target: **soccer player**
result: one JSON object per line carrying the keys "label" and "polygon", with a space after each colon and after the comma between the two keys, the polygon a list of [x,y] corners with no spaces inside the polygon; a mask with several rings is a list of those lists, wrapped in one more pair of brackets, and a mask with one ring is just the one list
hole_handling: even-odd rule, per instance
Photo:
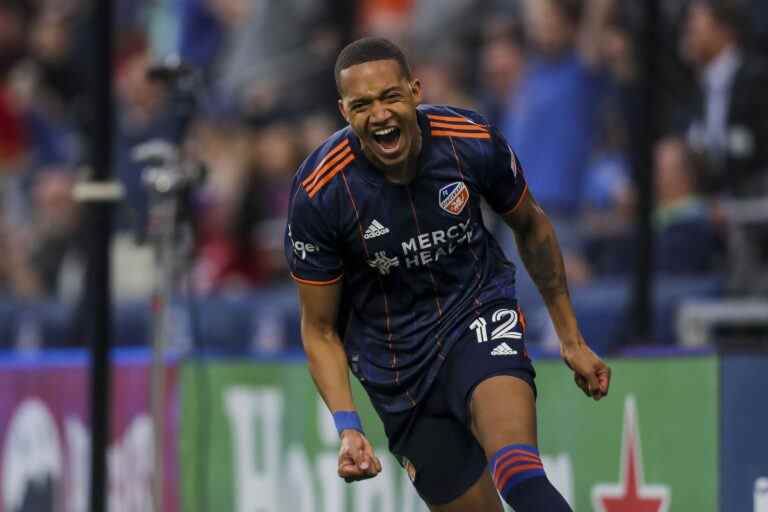
{"label": "soccer player", "polygon": [[365,435],[351,396],[349,369],[363,385],[383,423],[391,451],[407,471],[417,491],[433,511],[502,511],[499,495],[518,512],[571,510],[547,479],[537,449],[534,370],[524,344],[525,319],[515,299],[515,271],[485,227],[480,214],[482,197],[513,228],[524,263],[542,294],[559,337],[563,360],[574,371],[576,384],[595,401],[607,395],[611,370],[590,350],[579,332],[569,297],[562,258],[551,224],[528,190],[521,165],[503,137],[478,114],[458,108],[420,104],[423,84],[413,78],[401,49],[385,39],[365,38],[348,45],[338,56],[335,68],[341,114],[350,125],[333,135],[304,161],[294,179],[285,242],[288,262],[299,291],[303,343],[314,382],[333,416],[341,439],[338,474],[349,481],[375,477],[382,467]]}

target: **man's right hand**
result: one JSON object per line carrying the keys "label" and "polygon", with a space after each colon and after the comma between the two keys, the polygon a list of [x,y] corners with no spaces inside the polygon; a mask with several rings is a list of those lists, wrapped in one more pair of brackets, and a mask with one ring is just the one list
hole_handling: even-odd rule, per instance
{"label": "man's right hand", "polygon": [[374,453],[373,447],[364,435],[356,430],[349,429],[343,431],[341,435],[341,444],[339,456],[338,473],[340,477],[344,478],[346,482],[351,482],[375,477],[382,469],[381,463]]}

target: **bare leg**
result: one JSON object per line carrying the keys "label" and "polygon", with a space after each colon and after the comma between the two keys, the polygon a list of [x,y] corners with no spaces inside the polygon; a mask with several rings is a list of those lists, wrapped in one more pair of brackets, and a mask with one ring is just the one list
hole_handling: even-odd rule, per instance
{"label": "bare leg", "polygon": [[480,443],[493,467],[493,481],[504,499],[519,512],[531,512],[545,510],[549,512],[573,512],[569,505],[546,477],[538,454],[537,443],[535,398],[531,387],[523,380],[510,376],[494,376],[480,383],[475,389],[470,401],[471,423],[473,433]]}
{"label": "bare leg", "polygon": [[503,512],[503,508],[496,489],[488,472],[484,471],[476,483],[463,495],[450,503],[442,505],[430,505],[429,507],[432,512]]}
{"label": "bare leg", "polygon": [[480,383],[474,390],[470,403],[471,425],[473,433],[480,443],[489,459],[500,449],[511,444],[525,444],[537,447],[535,399],[531,387],[523,380],[510,376],[494,376]]}
{"label": "bare leg", "polygon": [[[473,433],[480,443],[489,459],[500,449],[511,444],[524,444],[536,446],[536,423],[535,402],[531,387],[525,382],[512,376],[496,376],[481,382],[475,389],[470,401],[471,425]],[[430,506],[431,512],[502,512],[502,505],[490,474],[486,470],[480,478],[464,495],[450,503],[438,506]]]}

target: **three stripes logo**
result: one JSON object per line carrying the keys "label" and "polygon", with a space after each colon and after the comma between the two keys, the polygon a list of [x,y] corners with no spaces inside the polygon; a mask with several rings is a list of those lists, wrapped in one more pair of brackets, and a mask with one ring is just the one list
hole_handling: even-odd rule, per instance
{"label": "three stripes logo", "polygon": [[492,350],[490,354],[492,356],[510,356],[518,354],[517,350],[511,348],[506,342],[502,342],[502,343]]}
{"label": "three stripes logo", "polygon": [[482,139],[489,140],[491,137],[487,127],[476,123],[464,117],[456,116],[447,116],[428,114],[427,116],[430,121],[431,135],[434,137],[444,137],[474,139]]}
{"label": "three stripes logo", "polygon": [[363,236],[366,240],[382,236],[387,234],[391,231],[377,220],[375,218],[368,227],[365,232]]}
{"label": "three stripes logo", "polygon": [[317,165],[310,175],[301,182],[302,186],[305,190],[311,199],[334,177],[348,166],[350,162],[354,160],[355,156],[350,147],[348,138],[344,140],[332,149]]}

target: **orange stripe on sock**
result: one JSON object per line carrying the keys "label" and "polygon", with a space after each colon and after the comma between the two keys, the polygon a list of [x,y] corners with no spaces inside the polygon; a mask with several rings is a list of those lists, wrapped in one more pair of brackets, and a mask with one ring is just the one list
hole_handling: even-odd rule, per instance
{"label": "orange stripe on sock", "polygon": [[485,139],[489,139],[491,138],[490,134],[486,132],[482,133],[472,133],[474,132],[465,133],[454,131],[444,131],[441,130],[437,131],[432,131],[432,136],[443,136],[461,138]]}
{"label": "orange stripe on sock", "polygon": [[323,186],[346,167],[355,158],[354,154],[349,154],[349,156],[341,162],[323,177],[317,184],[314,188],[307,190],[309,198],[313,198],[317,193]]}
{"label": "orange stripe on sock", "polygon": [[515,467],[500,481],[496,481],[497,489],[502,490],[504,489],[506,485],[512,477],[520,473],[532,470],[539,469],[543,469],[542,464],[529,464]]}
{"label": "orange stripe on sock", "polygon": [[302,186],[306,187],[309,183],[317,178],[319,174],[323,172],[326,163],[330,163],[329,160],[346,146],[348,145],[349,141],[348,139],[344,139],[341,143],[336,146],[318,163],[314,171],[302,182]]}
{"label": "orange stripe on sock", "polygon": [[518,455],[518,456],[512,458],[508,458],[503,460],[497,461],[496,466],[494,470],[494,478],[498,477],[506,468],[515,463],[524,461],[536,464],[542,464],[539,458],[533,455],[527,456],[522,456]]}
{"label": "orange stripe on sock", "polygon": [[533,453],[522,450],[511,450],[500,457],[496,462],[496,467],[511,459],[526,458],[532,459],[536,461],[540,461],[539,457]]}
{"label": "orange stripe on sock", "polygon": [[448,123],[438,122],[430,122],[430,126],[436,128],[442,128],[463,131],[479,131],[487,133],[488,131],[486,128],[480,125],[460,125]]}

